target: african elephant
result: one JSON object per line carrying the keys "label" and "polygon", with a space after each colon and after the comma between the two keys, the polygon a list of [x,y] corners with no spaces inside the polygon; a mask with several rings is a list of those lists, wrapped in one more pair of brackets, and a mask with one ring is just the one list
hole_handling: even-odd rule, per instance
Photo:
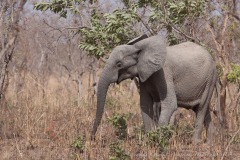
{"label": "african elephant", "polygon": [[[145,35],[132,40],[128,44],[118,46],[114,48],[100,76],[97,93],[97,105],[96,118],[92,128],[91,135],[94,137],[101,120],[103,114],[105,101],[108,88],[111,83],[119,83],[124,80],[130,78],[138,77],[140,81],[139,83],[140,89],[140,107],[145,130],[147,132],[159,126],[166,125],[169,123],[171,116],[178,106],[193,110],[196,114],[195,128],[193,138],[194,142],[200,142],[202,130],[205,124],[205,126],[211,134],[211,120],[209,106],[213,91],[218,79],[216,67],[211,55],[203,47],[191,42],[186,42],[173,46],[167,47],[163,39],[158,35],[150,37]],[[154,117],[154,104],[160,104],[160,114],[156,121]]]}

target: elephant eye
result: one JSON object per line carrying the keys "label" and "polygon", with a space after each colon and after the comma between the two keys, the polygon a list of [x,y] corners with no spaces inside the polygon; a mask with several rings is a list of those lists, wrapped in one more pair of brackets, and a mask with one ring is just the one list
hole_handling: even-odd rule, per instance
{"label": "elephant eye", "polygon": [[123,65],[122,64],[121,62],[117,62],[116,66],[119,68]]}

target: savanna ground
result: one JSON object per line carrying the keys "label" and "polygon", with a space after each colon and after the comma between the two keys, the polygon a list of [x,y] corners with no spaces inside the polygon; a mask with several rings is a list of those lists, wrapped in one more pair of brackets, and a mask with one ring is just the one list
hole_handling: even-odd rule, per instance
{"label": "savanna ground", "polygon": [[[96,1],[76,0],[0,0],[0,128],[0,160],[17,159],[50,159],[162,159],[240,159],[239,106],[240,94],[239,90],[240,62],[239,50],[240,38],[240,32],[239,28],[240,16],[239,8],[240,4],[238,0],[214,0],[206,1],[200,0],[196,1],[184,0],[153,1],[137,0],[130,1],[123,0],[119,1],[107,0]],[[212,115],[216,129],[215,140],[211,146],[204,142],[207,133],[203,132],[203,142],[197,145],[192,144],[191,140],[193,131],[194,115],[191,111],[181,110],[177,116],[177,123],[173,126],[165,126],[147,134],[143,134],[139,103],[139,98],[136,87],[133,94],[129,89],[130,81],[125,81],[119,85],[111,86],[107,96],[106,106],[102,122],[98,129],[95,141],[91,141],[89,135],[95,115],[96,107],[96,98],[93,85],[97,83],[96,71],[102,67],[100,61],[105,59],[114,46],[126,43],[133,38],[146,32],[150,35],[159,34],[162,30],[170,45],[191,40],[205,46],[213,56],[217,63],[221,82],[221,100],[225,101],[225,89],[227,89],[227,101],[224,111],[227,122],[221,129],[219,124],[214,99],[211,107]],[[40,2],[35,9],[42,11],[34,10],[34,2]]]}
{"label": "savanna ground", "polygon": [[[90,132],[93,120],[95,118],[96,100],[92,87],[89,88],[90,81],[87,75],[83,82],[83,95],[79,98],[75,87],[71,81],[66,78],[59,79],[53,76],[49,77],[48,83],[44,87],[39,82],[36,77],[30,74],[26,74],[25,82],[22,88],[18,93],[14,92],[14,78],[10,79],[7,93],[5,99],[4,105],[1,106],[0,115],[0,159],[32,159],[36,160],[45,159],[185,159],[234,159],[236,160],[240,158],[240,134],[237,129],[239,115],[234,115],[231,118],[236,120],[231,130],[227,129],[220,129],[216,132],[215,141],[212,146],[203,143],[196,145],[191,144],[191,139],[193,128],[194,117],[192,112],[185,110],[181,110],[181,115],[174,129],[167,127],[161,131],[166,132],[167,136],[160,133],[154,132],[147,136],[142,131],[142,123],[139,105],[139,96],[135,87],[133,95],[129,89],[130,81],[125,81],[119,85],[111,86],[108,93],[105,110],[102,122],[98,129],[95,142],[90,140]],[[115,120],[122,116],[127,120],[127,126],[125,138],[120,139],[116,134],[116,129],[113,124],[115,113]],[[214,119],[215,125],[219,126],[216,116],[213,115]],[[163,138],[157,138],[160,134]],[[205,131],[202,136],[205,137]],[[125,129],[123,125],[123,133]]]}

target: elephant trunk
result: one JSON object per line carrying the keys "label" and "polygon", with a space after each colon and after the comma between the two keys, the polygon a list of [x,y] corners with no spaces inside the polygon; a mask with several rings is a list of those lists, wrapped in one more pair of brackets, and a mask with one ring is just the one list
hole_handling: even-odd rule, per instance
{"label": "elephant trunk", "polygon": [[106,98],[106,93],[107,95],[108,88],[111,82],[110,77],[111,79],[111,74],[109,74],[109,70],[105,68],[102,73],[99,80],[97,92],[97,107],[96,116],[91,133],[91,137],[94,138],[98,127],[101,121],[102,116],[104,111],[104,107]]}

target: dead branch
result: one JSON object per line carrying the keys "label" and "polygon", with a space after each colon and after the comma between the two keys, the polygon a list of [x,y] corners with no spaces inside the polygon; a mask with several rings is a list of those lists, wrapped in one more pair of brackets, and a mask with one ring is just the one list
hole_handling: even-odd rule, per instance
{"label": "dead branch", "polygon": [[211,33],[212,40],[214,41],[215,45],[216,48],[219,53],[221,49],[220,46],[221,45],[217,42],[216,37],[216,36],[213,30],[208,23],[206,26],[208,31]]}
{"label": "dead branch", "polygon": [[5,48],[2,49],[0,53],[0,61],[1,61],[5,54],[14,44],[17,37],[15,35],[13,38],[9,40],[10,41],[6,44]]}
{"label": "dead branch", "polygon": [[225,50],[225,36],[226,30],[228,26],[227,24],[229,19],[229,18],[228,14],[226,14],[224,19],[223,28],[221,34],[221,47],[220,45],[221,49],[220,52],[222,59],[223,62],[226,67],[227,71],[225,72],[228,72],[230,65],[229,66],[228,54]]}
{"label": "dead branch", "polygon": [[196,39],[186,34],[178,29],[176,28],[178,27],[173,26],[175,25],[169,24],[173,30],[179,34],[184,36],[185,37],[195,42],[196,40]]}
{"label": "dead branch", "polygon": [[227,147],[226,147],[224,152],[221,158],[221,160],[223,160],[229,148],[229,147],[234,140],[234,139],[237,135],[240,130],[240,127],[234,134],[228,144]]}
{"label": "dead branch", "polygon": [[229,12],[227,13],[230,15],[238,21],[240,22],[240,17],[237,15],[233,13]]}

